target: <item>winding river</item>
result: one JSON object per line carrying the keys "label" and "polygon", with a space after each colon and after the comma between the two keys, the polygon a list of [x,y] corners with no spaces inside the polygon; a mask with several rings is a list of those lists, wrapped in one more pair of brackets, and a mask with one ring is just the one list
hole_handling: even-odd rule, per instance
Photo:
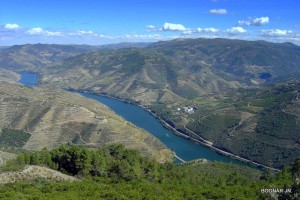
{"label": "winding river", "polygon": [[[176,154],[179,157],[185,161],[188,161],[200,158],[204,158],[211,161],[229,162],[246,166],[252,166],[245,163],[220,154],[216,152],[209,148],[182,137],[178,136],[168,129],[163,126],[157,119],[148,112],[142,108],[136,105],[127,103],[116,99],[89,93],[77,92],[80,94],[88,98],[93,99],[106,105],[117,114],[121,116],[127,120],[135,125],[144,129],[153,135],[157,138],[169,148],[173,150]],[[19,82],[27,86],[31,87],[36,85],[38,78],[38,74],[34,73],[26,72],[21,73],[21,78]],[[180,162],[178,159],[176,162]]]}

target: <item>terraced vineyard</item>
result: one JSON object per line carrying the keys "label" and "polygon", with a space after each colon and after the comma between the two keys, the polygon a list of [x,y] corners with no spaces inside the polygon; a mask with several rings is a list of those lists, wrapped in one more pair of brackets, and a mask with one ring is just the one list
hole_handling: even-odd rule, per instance
{"label": "terraced vineyard", "polygon": [[[149,156],[161,162],[172,159],[172,154],[162,143],[143,130],[134,126],[115,114],[105,106],[95,101],[86,99],[78,94],[55,89],[48,87],[34,88],[30,88],[14,84],[10,84],[3,82],[0,87],[0,127],[3,131],[2,136],[7,144],[16,144],[15,147],[22,147],[27,150],[39,150],[45,147],[50,148],[54,148],[60,144],[73,143],[87,146],[91,148],[95,148],[114,143],[123,144],[127,147],[141,150],[143,155]],[[16,143],[16,134],[12,137],[8,137],[7,132],[13,131],[14,129],[16,133],[26,133],[31,134],[24,139],[22,144]]]}

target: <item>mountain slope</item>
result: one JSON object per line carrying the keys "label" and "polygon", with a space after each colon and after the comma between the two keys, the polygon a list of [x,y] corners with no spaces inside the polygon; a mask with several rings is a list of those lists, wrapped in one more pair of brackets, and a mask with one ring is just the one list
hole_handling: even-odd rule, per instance
{"label": "mountain slope", "polygon": [[17,71],[37,71],[45,67],[54,63],[63,61],[67,58],[78,55],[79,54],[97,49],[96,47],[85,45],[68,45],[46,44],[28,44],[24,45],[17,45],[3,49],[0,53],[0,68]]}
{"label": "mountain slope", "polygon": [[[296,139],[299,135],[299,114],[285,114],[286,106],[276,110],[276,106],[290,104],[289,110],[296,110],[298,104],[294,98],[285,99],[284,95],[292,96],[299,91],[297,74],[300,74],[300,47],[289,43],[278,44],[261,41],[249,41],[218,39],[179,39],[177,40],[153,43],[142,49],[125,49],[89,52],[66,60],[60,65],[47,68],[46,73],[42,78],[42,82],[46,84],[53,84],[59,87],[80,89],[117,96],[130,101],[136,101],[149,107],[160,116],[178,129],[186,133],[192,131],[213,142],[215,146],[256,161],[275,167],[282,167],[286,162],[291,163],[293,159],[300,155],[299,145]],[[273,136],[270,132],[273,128],[284,130],[287,134],[283,137]],[[294,80],[296,85],[290,90],[285,90],[287,80]],[[294,128],[285,128],[285,124],[276,119],[292,122]],[[264,105],[257,106],[253,103],[257,98],[264,102]],[[183,111],[183,107],[190,107],[194,109],[191,113]],[[283,97],[277,94],[283,92]],[[271,103],[274,107],[268,107]],[[250,150],[254,145],[255,149]],[[243,106],[239,107],[244,102]]]}
{"label": "mountain slope", "polygon": [[92,100],[87,99],[77,94],[55,89],[49,87],[35,88],[29,88],[15,84],[10,84],[2,82],[0,88],[0,125],[2,141],[1,146],[10,146],[21,147],[28,150],[39,150],[45,147],[49,148],[53,148],[61,144],[71,143],[76,144],[83,145],[94,148],[114,143],[119,143],[131,148],[138,149],[145,155],[149,156],[162,162],[171,158],[171,152],[158,140],[143,130],[136,127],[115,114],[104,105]]}
{"label": "mountain slope", "polygon": [[69,45],[47,44],[33,44],[17,45],[9,47],[0,47],[0,68],[4,68],[9,70],[20,71],[27,71],[25,70],[37,71],[43,70],[40,68],[44,68],[59,64],[59,63],[68,58],[87,52],[98,50],[104,50],[126,48],[141,48],[146,47],[150,43],[118,43],[116,44],[112,44],[96,46],[84,45]]}
{"label": "mountain slope", "polygon": [[[234,78],[238,80],[242,79],[249,82],[250,79],[264,79],[264,77],[260,77],[261,73],[270,73],[271,77],[266,77],[271,79],[280,76],[297,72],[299,73],[300,47],[290,43],[272,43],[264,41],[247,41],[239,40],[217,39],[189,39],[183,40],[179,39],[168,42],[161,42],[155,43],[149,46],[158,51],[174,57],[178,62],[182,61],[182,64],[186,64],[186,60],[196,63],[197,59],[210,63],[215,73],[220,73]],[[182,55],[182,59],[178,56],[175,55]]]}
{"label": "mountain slope", "polygon": [[[225,97],[211,100],[205,99],[196,99],[197,110],[192,114],[183,116],[177,115],[173,115],[168,119],[177,124],[177,128],[184,130],[190,130],[213,142],[214,145],[238,155],[271,166],[278,168],[282,168],[287,163],[291,163],[300,156],[300,114],[299,110],[300,104],[300,82],[292,82],[285,84],[281,84],[275,87],[271,87],[261,90],[245,90],[238,93],[228,95]],[[192,119],[185,123],[181,122],[183,118]]]}
{"label": "mountain slope", "polygon": [[253,42],[236,40],[216,39],[184,39],[150,44],[147,48],[139,49],[125,49],[105,51],[97,51],[84,54],[68,59],[56,67],[46,69],[48,74],[43,77],[43,81],[59,84],[63,84],[72,87],[83,89],[89,89],[100,92],[105,92],[110,94],[132,99],[143,102],[152,101],[160,101],[160,97],[164,95],[170,95],[180,100],[178,96],[190,99],[194,97],[209,94],[222,93],[239,88],[257,87],[257,85],[277,79],[299,73],[300,75],[300,47],[289,43],[277,44],[260,41]]}

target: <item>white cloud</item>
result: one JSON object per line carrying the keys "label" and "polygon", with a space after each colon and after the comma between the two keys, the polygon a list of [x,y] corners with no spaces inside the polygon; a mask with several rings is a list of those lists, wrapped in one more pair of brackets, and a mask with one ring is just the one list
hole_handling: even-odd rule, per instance
{"label": "white cloud", "polygon": [[268,30],[263,30],[260,32],[262,36],[278,37],[287,36],[292,34],[293,32],[290,30],[275,29],[272,29]]}
{"label": "white cloud", "polygon": [[124,36],[125,38],[132,39],[158,39],[162,38],[162,36],[158,34],[128,34]]}
{"label": "white cloud", "polygon": [[206,28],[202,29],[203,31],[204,32],[211,33],[215,33],[219,32],[219,30],[215,28]]}
{"label": "white cloud", "polygon": [[188,30],[181,24],[175,24],[169,23],[165,23],[162,28],[162,30],[167,31],[183,31]]}
{"label": "white cloud", "polygon": [[215,28],[200,28],[192,29],[186,28],[186,30],[181,33],[184,35],[195,35],[202,34],[201,38],[202,37],[210,35],[214,36],[220,32],[220,30]]}
{"label": "white cloud", "polygon": [[43,34],[44,30],[42,28],[38,27],[30,29],[29,30],[25,32],[31,35],[39,35]]}
{"label": "white cloud", "polygon": [[190,32],[193,33],[215,33],[219,32],[219,29],[213,28],[197,28],[194,30]]}
{"label": "white cloud", "polygon": [[53,32],[49,31],[45,31],[45,35],[50,36],[63,36],[64,35],[63,32],[57,31]]}
{"label": "white cloud", "polygon": [[269,23],[269,17],[259,17],[261,18],[257,18],[253,19],[253,20],[251,24],[253,26],[261,26]]}
{"label": "white cloud", "polygon": [[211,14],[216,15],[222,15],[227,14],[227,10],[225,9],[212,9],[208,12]]}
{"label": "white cloud", "polygon": [[189,29],[190,30],[186,30],[181,33],[184,35],[190,35],[196,32],[194,31],[193,31]]}
{"label": "white cloud", "polygon": [[249,21],[239,20],[238,22],[238,26],[250,26],[251,24],[251,22]]}
{"label": "white cloud", "polygon": [[271,29],[267,30],[261,30],[259,34],[263,39],[268,40],[274,42],[292,42],[298,45],[300,45],[300,34],[299,32],[295,32],[291,30],[277,29]]}
{"label": "white cloud", "polygon": [[145,29],[150,30],[157,30],[156,26],[152,25],[149,25],[145,27],[147,28]]}
{"label": "white cloud", "polygon": [[6,29],[13,30],[15,30],[21,27],[17,24],[5,24],[4,27]]}
{"label": "white cloud", "polygon": [[77,30],[77,35],[96,35],[93,31],[89,31],[79,30],[78,32]]}
{"label": "white cloud", "polygon": [[231,29],[227,29],[226,31],[227,33],[235,35],[238,34],[246,33],[247,32],[244,28],[240,27],[232,27]]}
{"label": "white cloud", "polygon": [[37,35],[52,36],[62,36],[63,34],[63,32],[57,31],[54,32],[45,30],[39,27],[35,27],[35,28],[30,29],[26,31],[27,34],[32,35]]}
{"label": "white cloud", "polygon": [[239,26],[262,26],[268,24],[270,21],[269,17],[258,17],[260,18],[255,18],[251,20],[246,21],[242,20],[239,20],[238,23]]}

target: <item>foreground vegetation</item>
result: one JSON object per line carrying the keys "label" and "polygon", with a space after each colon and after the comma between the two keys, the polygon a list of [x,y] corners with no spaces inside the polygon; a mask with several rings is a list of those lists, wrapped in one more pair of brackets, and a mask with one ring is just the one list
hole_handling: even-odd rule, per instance
{"label": "foreground vegetation", "polygon": [[0,199],[262,199],[271,198],[270,193],[260,192],[263,189],[284,189],[288,188],[287,193],[271,193],[273,196],[277,196],[283,199],[297,199],[296,195],[299,193],[300,159],[295,161],[293,165],[274,175],[267,173],[261,174],[261,172],[245,167],[230,164],[210,162],[205,164],[201,164],[182,166],[177,166],[170,163],[160,164],[147,158],[140,156],[138,151],[126,149],[120,145],[112,145],[95,151],[89,150],[84,147],[63,145],[57,149],[51,150],[44,149],[39,152],[27,152],[19,155],[16,160],[11,161],[5,166],[0,169],[3,171],[20,169],[26,164],[43,165],[80,178],[83,181],[77,182],[50,182],[41,178],[36,179],[30,182],[20,182],[8,184],[0,186]]}

